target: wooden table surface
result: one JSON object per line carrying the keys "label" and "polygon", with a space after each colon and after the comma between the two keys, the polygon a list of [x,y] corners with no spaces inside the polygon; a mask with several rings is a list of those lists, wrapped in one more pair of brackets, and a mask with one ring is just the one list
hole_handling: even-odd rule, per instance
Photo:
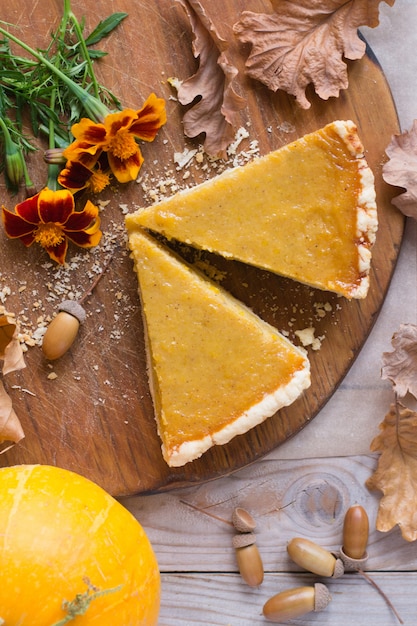
{"label": "wooden table surface", "polygon": [[[402,322],[417,323],[417,235],[415,223],[408,221],[400,255],[388,294],[376,324],[349,373],[331,399],[305,429],[266,457],[232,475],[198,485],[153,495],[127,497],[120,500],[143,525],[155,549],[162,576],[162,600],[159,626],[261,626],[267,623],[262,616],[262,606],[269,597],[287,588],[317,581],[289,562],[285,546],[292,536],[305,536],[334,551],[340,547],[344,512],[352,503],[360,503],[368,511],[371,527],[366,570],[390,600],[404,624],[416,624],[417,544],[405,542],[397,528],[386,534],[375,531],[375,522],[380,494],[367,491],[365,483],[376,467],[377,457],[369,452],[369,447],[392,400],[391,385],[380,378],[381,354],[391,348],[391,337]],[[414,0],[397,0],[393,7],[380,3],[381,22],[377,29],[362,29],[390,83],[403,131],[409,129],[417,112],[417,33],[417,5]],[[324,613],[311,614],[292,623],[301,625],[316,624],[337,626],[394,625],[400,621],[379,592],[364,578],[357,574],[347,574],[341,578],[327,581],[333,600]],[[243,583],[238,573],[232,543],[231,513],[237,505],[248,509],[257,521],[257,542],[264,562],[265,580],[259,588],[251,589]],[[108,13],[120,10],[117,0],[108,0]]]}
{"label": "wooden table surface", "polygon": [[[128,498],[122,502],[137,516],[148,532],[158,557],[163,581],[160,626],[261,626],[267,623],[262,616],[262,606],[269,597],[281,590],[315,581],[314,577],[301,572],[289,562],[286,553],[286,541],[297,535],[308,537],[333,551],[340,546],[344,510],[357,501],[368,511],[371,527],[367,571],[390,599],[404,624],[415,625],[417,610],[417,544],[405,542],[397,528],[386,534],[374,530],[380,494],[367,491],[365,482],[376,466],[376,456],[369,452],[369,446],[392,400],[390,384],[380,380],[381,353],[391,349],[391,337],[402,322],[417,323],[417,236],[415,223],[408,222],[400,256],[390,289],[377,323],[359,356],[343,383],[312,423],[293,439],[262,460],[230,476],[199,486],[163,494]],[[412,0],[397,0],[392,8],[380,3],[381,19],[379,28],[362,30],[382,66],[391,86],[403,130],[409,130],[417,113],[417,68],[416,45],[417,4]],[[333,600],[324,612],[311,614],[291,622],[302,626],[313,624],[338,626],[395,625],[400,621],[373,586],[356,573],[328,582]],[[231,514],[236,505],[249,509],[257,520],[257,541],[265,566],[265,579],[260,588],[252,589],[245,585],[238,574],[231,539],[233,532],[229,524]]]}
{"label": "wooden table surface", "polygon": [[[259,459],[293,436],[312,420],[340,383],[361,348],[381,308],[398,255],[404,227],[404,216],[390,203],[395,190],[383,181],[381,171],[387,145],[400,126],[387,81],[372,52],[349,64],[349,89],[326,101],[310,95],[312,106],[303,110],[284,92],[273,93],[256,81],[248,81],[241,70],[236,90],[247,98],[235,127],[248,132],[231,159],[213,164],[202,152],[203,165],[196,159],[187,167],[175,167],[174,154],[199,147],[199,141],[186,140],[183,133],[184,111],[167,79],[171,76],[183,79],[195,72],[190,27],[182,6],[175,0],[168,2],[170,20],[166,17],[163,0],[152,0],[150,12],[145,1],[118,0],[116,9],[127,12],[127,20],[103,43],[109,54],[97,63],[97,72],[103,83],[117,93],[124,106],[140,106],[151,90],[166,99],[167,122],[153,143],[141,145],[146,159],[137,184],[109,186],[96,200],[107,202],[101,212],[103,239],[118,242],[111,265],[85,304],[87,315],[76,342],[65,356],[50,364],[38,348],[27,353],[27,367],[13,376],[15,387],[31,390],[34,395],[14,392],[13,407],[21,418],[26,438],[0,458],[0,464],[40,463],[52,464],[78,471],[117,496],[159,492],[222,477]],[[357,125],[367,160],[374,173],[379,223],[377,240],[372,252],[371,285],[367,298],[351,301],[243,264],[210,255],[197,256],[223,277],[221,285],[299,345],[298,331],[314,326],[315,336],[321,343],[320,350],[309,349],[312,384],[299,399],[245,434],[222,446],[215,446],[199,459],[180,468],[169,468],[162,457],[149,390],[140,306],[132,263],[126,250],[122,206],[129,211],[152,202],[144,187],[171,189],[169,179],[181,188],[215,176],[221,166],[229,168],[246,154],[255,140],[259,155],[269,152],[337,119],[353,119]],[[53,315],[62,294],[63,285],[71,285],[71,293],[83,293],[88,287],[87,279],[106,258],[106,243],[79,256],[79,249],[70,248],[65,269],[59,274],[53,264],[44,264],[45,253],[38,245],[23,250],[20,242],[9,240],[0,228],[0,263],[3,285],[12,292],[7,296],[7,308],[33,321]],[[212,0],[201,3],[228,43],[231,61],[241,69],[246,57],[230,30],[246,4],[244,0]],[[44,46],[49,26],[42,5],[34,7],[30,19],[21,12],[21,0],[12,0],[0,13],[3,19],[17,25],[31,45]],[[86,33],[96,25],[97,16],[108,16],[108,0],[73,0],[73,11],[86,19]],[[45,184],[45,165],[36,152],[30,160],[30,173],[37,186]],[[61,16],[61,0],[48,0],[52,24]],[[140,26],[150,46],[132,53]],[[270,0],[255,0],[251,8],[259,11],[268,10]],[[9,196],[5,203],[12,206],[17,201]],[[195,251],[188,250],[188,258],[195,261]],[[382,107],[385,115],[374,115]]]}

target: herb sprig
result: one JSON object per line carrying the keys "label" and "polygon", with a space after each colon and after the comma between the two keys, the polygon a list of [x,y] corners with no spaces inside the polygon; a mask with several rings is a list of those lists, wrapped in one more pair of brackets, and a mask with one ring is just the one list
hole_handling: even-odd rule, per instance
{"label": "herb sprig", "polygon": [[[81,117],[82,105],[71,89],[62,81],[43,63],[36,59],[24,57],[13,52],[8,37],[4,36],[0,41],[0,64],[2,68],[0,79],[0,141],[7,152],[0,163],[0,171],[5,171],[7,185],[10,190],[16,191],[18,182],[12,172],[5,167],[11,150],[18,150],[23,160],[25,155],[37,149],[33,137],[45,136],[49,139],[52,128],[54,136],[54,146],[65,148],[71,141],[71,126]],[[120,101],[108,88],[98,82],[93,67],[93,61],[107,55],[104,51],[92,48],[113,32],[126,17],[126,13],[114,13],[101,22],[85,37],[85,19],[79,22],[72,11],[69,0],[64,0],[64,9],[62,19],[53,33],[49,44],[46,48],[36,50],[55,67],[109,107],[121,109]],[[25,129],[25,121],[29,123],[33,138]],[[22,174],[26,164],[21,163]],[[12,27],[1,22],[2,26]]]}
{"label": "herb sprig", "polygon": [[[1,214],[6,235],[12,239],[19,239],[27,248],[36,242],[59,264],[64,264],[69,242],[85,248],[97,246],[101,238],[99,207],[88,198],[81,210],[75,196],[82,191],[97,195],[110,184],[113,176],[119,184],[135,181],[144,160],[138,141],[152,142],[166,121],[165,100],[151,93],[140,108],[122,107],[114,94],[97,81],[93,67],[93,59],[106,54],[90,48],[111,32],[127,15],[123,13],[117,13],[100,22],[89,36],[84,37],[84,21],[79,22],[72,12],[69,0],[64,0],[64,15],[46,50],[35,49],[0,24],[0,41],[5,71],[0,83],[0,138],[5,146],[3,167],[9,188],[17,190],[24,179],[28,198],[16,205],[13,211],[2,205]],[[48,139],[48,149],[43,151],[43,159],[48,165],[47,182],[38,193],[29,178],[24,152],[35,148],[24,133],[26,109],[29,113],[33,135],[38,138],[41,133]],[[18,46],[29,55],[29,60],[13,53],[14,46]]]}

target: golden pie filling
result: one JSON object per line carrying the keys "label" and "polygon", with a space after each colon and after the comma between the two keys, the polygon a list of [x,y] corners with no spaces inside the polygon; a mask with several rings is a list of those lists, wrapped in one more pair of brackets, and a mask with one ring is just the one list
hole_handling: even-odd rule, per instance
{"label": "golden pie filling", "polygon": [[169,238],[268,270],[320,289],[332,291],[349,298],[364,298],[368,292],[371,251],[377,229],[377,212],[375,200],[374,177],[363,156],[363,148],[354,123],[350,121],[336,121],[280,149],[243,166],[226,171],[217,177],[192,188],[184,190],[147,208],[140,209],[126,217],[126,225],[129,232],[141,227],[160,233]]}
{"label": "golden pie filling", "polygon": [[196,271],[144,231],[139,229],[130,233],[129,242],[138,279],[146,336],[150,383],[164,458],[169,465],[178,466],[197,458],[214,444],[224,444],[235,436],[243,433],[295,400],[310,383],[309,362],[304,352],[293,345],[273,327],[266,323],[217,285]]}
{"label": "golden pie filling", "polygon": [[363,147],[352,121],[336,121],[280,149],[243,166],[225,172],[215,178],[127,216],[126,225],[139,286],[145,330],[150,384],[163,455],[169,466],[180,466],[197,458],[213,445],[226,443],[236,435],[244,433],[295,400],[310,384],[310,366],[305,353],[217,285],[193,269],[152,236],[152,232],[268,270],[306,284],[351,298],[364,298],[368,292],[371,251],[377,229],[374,177],[363,156]]}

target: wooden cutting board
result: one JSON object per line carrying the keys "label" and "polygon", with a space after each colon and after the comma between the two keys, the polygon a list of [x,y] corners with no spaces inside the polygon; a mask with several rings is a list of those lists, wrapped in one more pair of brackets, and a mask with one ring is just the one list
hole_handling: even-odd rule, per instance
{"label": "wooden cutting board", "polygon": [[[381,68],[370,51],[363,59],[349,64],[349,88],[336,98],[321,102],[310,90],[311,109],[302,111],[289,96],[268,91],[264,86],[241,76],[241,94],[248,100],[240,118],[249,135],[237,149],[247,152],[255,139],[262,155],[336,119],[352,119],[357,123],[368,161],[375,174],[380,225],[373,258],[370,295],[363,301],[349,302],[325,292],[319,292],[268,273],[206,255],[199,259],[222,272],[222,285],[295,341],[294,331],[313,326],[322,348],[309,351],[312,369],[312,385],[302,398],[248,433],[223,446],[212,449],[200,459],[181,468],[169,469],[161,457],[146,373],[143,333],[135,275],[124,243],[123,212],[150,203],[153,188],[157,193],[173,191],[173,180],[179,187],[199,182],[219,171],[205,156],[201,164],[195,159],[187,166],[176,170],[173,154],[200,147],[198,142],[184,139],[181,120],[184,112],[167,80],[170,76],[185,80],[196,71],[197,63],[192,54],[192,35],[183,9],[173,0],[118,0],[116,8],[104,0],[73,0],[73,10],[78,17],[86,16],[86,32],[115,9],[129,14],[117,32],[99,46],[109,54],[98,63],[100,80],[119,96],[124,106],[139,108],[152,90],[167,100],[168,122],[153,143],[142,146],[145,159],[140,183],[110,189],[102,197],[103,245],[92,253],[71,248],[66,271],[58,270],[38,246],[27,250],[0,232],[0,293],[8,310],[16,313],[24,328],[36,328],[41,317],[52,316],[62,295],[82,294],[113,250],[113,262],[85,304],[89,315],[71,351],[54,363],[46,362],[38,345],[27,349],[26,368],[3,379],[25,432],[25,439],[0,456],[0,464],[35,463],[54,464],[82,473],[116,496],[164,490],[220,477],[254,461],[294,435],[313,418],[339,385],[361,348],[381,308],[397,258],[405,221],[390,203],[394,190],[383,183],[381,171],[390,137],[399,130],[394,103]],[[19,33],[28,43],[42,48],[47,45],[49,28],[59,20],[62,1],[50,0],[33,5],[29,0],[10,0],[0,11],[0,19],[20,25]],[[242,10],[269,11],[269,2],[260,0],[249,5],[243,0],[202,0],[221,35],[230,42],[231,55],[241,71],[248,51],[234,42],[231,28]],[[46,170],[38,153],[31,157],[30,172],[39,189],[46,183]],[[10,208],[24,196],[10,197],[1,183],[2,202]]]}

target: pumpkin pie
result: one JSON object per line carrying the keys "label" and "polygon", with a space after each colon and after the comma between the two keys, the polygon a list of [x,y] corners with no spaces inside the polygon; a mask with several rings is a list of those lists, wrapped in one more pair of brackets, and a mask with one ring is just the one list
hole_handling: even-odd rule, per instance
{"label": "pumpkin pie", "polygon": [[181,191],[168,198],[126,216],[126,225],[129,232],[142,227],[195,247],[268,270],[320,289],[337,293],[349,299],[366,297],[368,291],[371,250],[377,232],[377,213],[373,175],[364,157],[364,149],[353,121],[336,121],[279,149],[242,166],[235,167],[202,184]]}
{"label": "pumpkin pie", "polygon": [[282,407],[295,401],[310,384],[310,367],[305,351],[292,345],[286,338],[222,288],[181,259],[165,245],[144,230],[137,228],[129,232],[129,244],[137,275],[145,329],[150,387],[152,395],[158,432],[161,439],[163,456],[169,466],[181,466],[197,458],[214,445],[226,443],[237,435],[242,434],[274,414]]}

